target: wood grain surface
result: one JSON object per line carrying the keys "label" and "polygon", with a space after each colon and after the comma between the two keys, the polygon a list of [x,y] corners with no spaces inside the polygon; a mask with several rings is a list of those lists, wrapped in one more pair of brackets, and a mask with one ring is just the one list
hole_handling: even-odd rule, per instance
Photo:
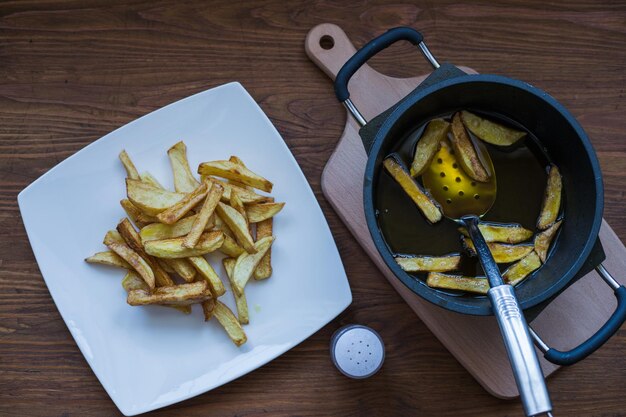
{"label": "wood grain surface", "polygon": [[[521,416],[521,405],[496,399],[484,391],[416,317],[370,261],[321,194],[320,174],[344,128],[345,113],[334,98],[330,81],[306,57],[302,43],[309,28],[323,22],[338,23],[358,46],[391,26],[409,25],[424,31],[429,46],[440,60],[525,80],[549,92],[568,107],[590,135],[602,164],[606,193],[605,217],[623,242],[626,238],[626,90],[626,4],[621,1],[542,1],[414,2],[357,1],[351,2],[301,1],[210,2],[206,1],[41,1],[0,2],[0,416],[113,416],[119,414],[83,358],[60,317],[41,278],[20,219],[16,198],[18,192],[54,165],[115,128],[175,100],[228,81],[239,80],[263,108],[287,142],[311,184],[332,228],[351,283],[355,300],[345,313],[301,345],[259,370],[216,390],[151,414],[157,416],[181,415],[192,416]],[[580,364],[551,377],[549,384],[557,416],[626,416],[626,356],[623,351],[626,329],[622,329],[606,346]],[[343,377],[329,364],[328,343],[332,332],[341,325],[356,322],[378,329],[386,343],[387,357],[382,372],[369,379],[357,382]],[[373,67],[390,76],[407,77],[422,73],[428,68],[410,46],[399,43],[373,60]]]}

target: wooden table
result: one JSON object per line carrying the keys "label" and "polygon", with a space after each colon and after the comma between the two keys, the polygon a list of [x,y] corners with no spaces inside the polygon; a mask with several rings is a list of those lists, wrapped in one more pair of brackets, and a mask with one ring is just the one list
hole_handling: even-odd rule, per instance
{"label": "wooden table", "polygon": [[[119,414],[78,350],[49,295],[36,264],[20,219],[16,198],[18,192],[50,168],[104,134],[144,114],[186,96],[232,80],[239,80],[260,104],[286,140],[312,186],[332,228],[353,289],[354,303],[337,319],[296,348],[261,369],[219,389],[157,412],[152,415],[223,416],[408,416],[486,416],[521,415],[520,403],[497,400],[482,390],[407,307],[366,256],[322,196],[319,184],[321,171],[343,129],[345,117],[326,77],[307,59],[303,49],[304,36],[312,26],[326,21],[341,25],[358,46],[391,26],[410,25],[423,31],[431,49],[439,59],[469,66],[483,73],[497,73],[523,79],[551,93],[576,115],[592,139],[602,164],[606,189],[606,217],[622,240],[626,240],[626,4],[613,1],[547,3],[543,1],[483,1],[469,5],[456,2],[363,2],[290,1],[273,0],[258,2],[171,2],[155,1],[9,2],[0,4],[0,416],[109,416]],[[558,416],[626,416],[626,354],[617,346],[624,346],[626,329],[622,329],[606,346],[580,364],[559,372],[548,381]],[[378,329],[387,345],[387,359],[381,373],[364,381],[352,381],[339,374],[330,363],[328,345],[331,333],[341,325],[356,322]],[[373,60],[374,67],[391,76],[412,76],[428,69],[414,49],[400,43]]]}

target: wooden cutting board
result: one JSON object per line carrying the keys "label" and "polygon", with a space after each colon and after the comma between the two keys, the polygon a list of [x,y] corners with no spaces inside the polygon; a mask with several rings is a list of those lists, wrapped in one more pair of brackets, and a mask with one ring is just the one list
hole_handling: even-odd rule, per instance
{"label": "wooden cutting board", "polygon": [[[345,129],[322,174],[322,192],[354,236],[390,283],[420,318],[451,353],[487,391],[496,397],[509,399],[519,396],[495,318],[463,315],[446,310],[423,300],[403,285],[386,266],[376,249],[367,228],[363,207],[363,180],[367,156],[358,133],[358,125],[348,114]],[[556,298],[531,324],[549,345],[558,349],[570,349],[593,334],[609,317],[616,305],[612,290],[593,272],[582,278]],[[426,76],[402,79],[386,76],[365,65],[355,75],[350,82],[351,99],[368,121],[386,110],[405,96],[424,80]],[[340,27],[332,24],[322,24],[313,28],[307,35],[305,48],[309,58],[333,80],[341,67],[357,50]],[[599,234],[608,259],[603,263],[610,272],[617,273],[626,270],[626,248],[604,220]],[[544,374],[548,376],[560,367],[541,359]],[[475,73],[472,69],[460,67],[464,72]]]}

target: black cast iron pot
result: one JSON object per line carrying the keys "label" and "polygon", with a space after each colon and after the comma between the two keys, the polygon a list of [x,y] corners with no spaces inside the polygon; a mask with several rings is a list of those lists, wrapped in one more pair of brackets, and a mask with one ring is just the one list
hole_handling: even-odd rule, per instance
{"label": "black cast iron pot", "polygon": [[[415,278],[401,269],[396,262],[378,226],[375,203],[377,177],[381,174],[382,161],[398,143],[418,126],[436,116],[467,108],[499,113],[518,122],[536,135],[562,173],[566,218],[547,262],[521,285],[516,288],[516,295],[529,320],[564,289],[594,268],[614,291],[619,303],[616,311],[600,330],[580,346],[567,352],[561,352],[550,348],[531,330],[531,335],[548,360],[561,365],[572,364],[588,356],[610,338],[626,320],[626,288],[618,284],[601,265],[605,257],[598,238],[603,213],[603,189],[602,176],[596,155],[586,134],[572,115],[559,103],[545,92],[524,82],[496,75],[469,75],[450,64],[439,65],[426,46],[420,33],[411,28],[402,27],[392,29],[365,45],[346,63],[336,77],[334,93],[361,125],[360,135],[368,155],[364,181],[364,209],[369,231],[378,250],[387,265],[399,280],[421,297],[448,310],[470,315],[491,315],[493,310],[487,297],[454,296],[428,287],[424,281]],[[349,98],[348,81],[367,60],[395,42],[404,39],[419,47],[435,70],[423,83],[397,104],[367,123]]]}

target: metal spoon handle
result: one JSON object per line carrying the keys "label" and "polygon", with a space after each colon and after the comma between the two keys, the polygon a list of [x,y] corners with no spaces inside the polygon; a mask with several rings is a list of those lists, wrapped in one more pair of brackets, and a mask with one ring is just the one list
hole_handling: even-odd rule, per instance
{"label": "metal spoon handle", "polygon": [[484,271],[492,288],[488,291],[488,295],[502,335],[525,412],[527,416],[533,416],[551,411],[552,407],[542,371],[529,333],[528,327],[512,286],[504,283],[496,263],[478,227],[479,218],[475,216],[462,218],[466,226],[474,245]]}

